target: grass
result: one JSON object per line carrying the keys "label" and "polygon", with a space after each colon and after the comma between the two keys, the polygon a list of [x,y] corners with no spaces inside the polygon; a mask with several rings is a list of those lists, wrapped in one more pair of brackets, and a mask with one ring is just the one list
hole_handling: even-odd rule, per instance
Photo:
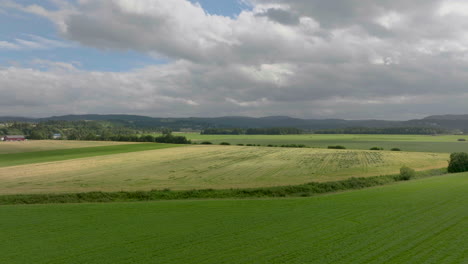
{"label": "grass", "polygon": [[130,144],[134,144],[129,142],[122,142],[100,141],[79,141],[57,140],[29,140],[22,142],[4,142],[0,141],[0,154],[41,151],[51,150],[68,149],[89,147],[106,146],[117,145]]}
{"label": "grass", "polygon": [[[174,190],[248,188],[294,185],[312,182],[322,182],[335,181],[349,178],[393,174],[398,173],[401,166],[406,165],[419,170],[447,167],[448,154],[345,150],[275,148],[226,146],[183,146],[183,147],[125,153],[120,149],[113,155],[108,151],[102,156],[61,161],[0,168],[0,194],[62,193],[100,191],[108,192],[125,191],[134,191],[169,188]],[[104,148],[131,148],[134,152],[137,147],[156,147],[165,145],[151,144],[114,146]],[[70,155],[81,155],[70,149]],[[89,156],[89,152],[85,152],[81,156]],[[41,155],[30,158],[41,159]],[[10,158],[12,162],[18,162],[17,159]],[[30,152],[22,155],[32,155]],[[0,162],[6,162],[0,158]]]}
{"label": "grass", "polygon": [[465,135],[444,135],[438,136],[416,135],[327,135],[313,134],[291,135],[201,135],[197,133],[187,133],[179,135],[183,135],[195,142],[210,141],[216,144],[223,142],[227,142],[233,145],[240,144],[259,144],[263,146],[272,145],[297,144],[303,144],[309,147],[322,148],[326,148],[333,145],[342,145],[349,149],[358,149],[367,150],[373,147],[383,147],[386,151],[395,148],[399,148],[404,151],[419,152],[436,152],[440,153],[463,152],[468,152],[468,142],[458,142],[458,138],[465,138]]}
{"label": "grass", "polygon": [[3,239],[0,263],[195,263],[199,264],[216,263],[382,263],[467,263],[468,259],[468,194],[468,173],[431,178],[357,191],[299,199],[179,201],[132,203],[0,206],[0,234]]}
{"label": "grass", "polygon": [[136,152],[148,150],[160,149],[174,147],[179,145],[148,143],[141,143],[139,144],[118,144],[106,146],[90,147],[67,149],[60,149],[41,151],[0,154],[0,168],[3,167],[20,165],[47,162],[60,161],[88,157],[92,157],[122,153]]}

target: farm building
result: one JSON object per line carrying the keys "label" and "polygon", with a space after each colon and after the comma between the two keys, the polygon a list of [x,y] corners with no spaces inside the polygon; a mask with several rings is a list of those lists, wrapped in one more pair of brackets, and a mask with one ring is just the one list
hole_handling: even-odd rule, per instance
{"label": "farm building", "polygon": [[61,139],[62,138],[61,134],[57,133],[55,134],[53,134],[52,138],[55,139]]}
{"label": "farm building", "polygon": [[8,136],[4,136],[4,141],[25,141],[25,136],[21,135],[6,135]]}

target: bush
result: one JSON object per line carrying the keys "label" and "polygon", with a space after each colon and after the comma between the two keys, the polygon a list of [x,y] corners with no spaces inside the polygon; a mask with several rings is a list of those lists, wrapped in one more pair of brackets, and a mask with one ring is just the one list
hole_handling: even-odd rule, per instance
{"label": "bush", "polygon": [[204,141],[199,144],[208,145],[214,144],[212,142],[208,141]]}
{"label": "bush", "polygon": [[237,144],[237,146],[244,146],[244,144]]}
{"label": "bush", "polygon": [[337,146],[328,146],[328,149],[347,149],[345,147],[340,145],[335,145]]}
{"label": "bush", "polygon": [[220,145],[232,145],[230,143],[226,142],[221,142]]}
{"label": "bush", "polygon": [[466,141],[466,139],[458,139],[458,141],[462,142]]}
{"label": "bush", "polygon": [[401,149],[399,148],[392,148],[391,151],[401,151]]}
{"label": "bush", "polygon": [[453,153],[450,155],[450,159],[448,168],[448,172],[451,173],[464,172],[468,171],[468,153],[464,153],[460,152],[458,153]]}
{"label": "bush", "polygon": [[384,148],[378,147],[374,147],[370,148],[370,150],[384,150]]}
{"label": "bush", "polygon": [[410,180],[410,179],[415,177],[416,173],[415,170],[406,166],[404,166],[400,168],[400,171],[399,180],[403,180],[405,181]]}
{"label": "bush", "polygon": [[283,144],[285,145],[281,145],[280,147],[289,148],[304,148],[307,146],[303,144]]}
{"label": "bush", "polygon": [[137,140],[140,142],[155,142],[155,137],[154,137],[151,135],[144,135],[146,136],[142,136]]}
{"label": "bush", "polygon": [[163,143],[182,144],[191,144],[191,140],[187,140],[187,138],[183,136],[175,136],[171,134],[165,134],[165,135],[154,138],[154,141],[158,143]]}

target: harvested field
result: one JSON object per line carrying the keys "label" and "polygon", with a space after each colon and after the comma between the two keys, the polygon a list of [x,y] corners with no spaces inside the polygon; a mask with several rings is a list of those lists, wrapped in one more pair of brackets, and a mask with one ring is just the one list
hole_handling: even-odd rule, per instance
{"label": "harvested field", "polygon": [[97,191],[144,190],[169,188],[174,189],[239,188],[262,187],[299,184],[314,181],[333,181],[347,178],[391,174],[397,173],[403,164],[419,170],[441,168],[447,165],[448,154],[342,150],[279,148],[225,146],[184,146],[175,148],[143,151],[53,162],[14,166],[0,168],[0,194],[31,193],[52,193]]}

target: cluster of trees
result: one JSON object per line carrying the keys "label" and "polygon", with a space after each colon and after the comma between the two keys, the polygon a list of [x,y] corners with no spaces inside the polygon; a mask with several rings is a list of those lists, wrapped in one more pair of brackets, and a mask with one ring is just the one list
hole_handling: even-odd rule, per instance
{"label": "cluster of trees", "polygon": [[17,122],[6,125],[0,129],[0,133],[7,135],[18,134],[25,135],[27,138],[40,140],[43,139],[52,139],[54,134],[60,134],[62,139],[79,140],[111,140],[111,137],[124,135],[128,136],[136,134],[136,131],[129,128],[114,125],[109,122],[103,121],[44,121],[46,122],[30,123]]}
{"label": "cluster of trees", "polygon": [[246,129],[238,128],[209,128],[202,131],[201,134],[210,135],[244,135],[242,134],[249,135],[279,135],[298,134],[302,134],[303,132],[300,128],[284,127],[273,127],[271,128],[250,128]]}
{"label": "cluster of trees", "polygon": [[328,146],[328,149],[346,149],[346,147],[339,145],[335,145],[331,146]]}
{"label": "cluster of trees", "polygon": [[448,172],[451,173],[465,172],[468,171],[468,153],[458,152],[457,153],[453,153],[451,154],[448,168]]}
{"label": "cluster of trees", "polygon": [[374,147],[370,148],[370,150],[384,150],[384,148],[380,147]]}
{"label": "cluster of trees", "polygon": [[0,127],[0,135],[30,135],[31,132],[34,127],[31,123],[14,122],[12,123],[2,123]]}
{"label": "cluster of trees", "polygon": [[[161,143],[183,144],[191,144],[191,140],[187,140],[187,138],[183,136],[175,136],[170,133],[168,133],[161,136],[159,136],[154,138],[154,142]],[[146,137],[148,137],[147,135]]]}
{"label": "cluster of trees", "polygon": [[175,136],[170,133],[161,136],[145,135],[111,135],[105,138],[100,136],[91,138],[86,138],[83,140],[96,140],[113,141],[136,142],[153,142],[160,143],[183,144],[191,144],[190,140],[183,136]]}
{"label": "cluster of trees", "polygon": [[317,134],[403,134],[424,135],[445,134],[451,132],[443,128],[420,127],[405,127],[383,128],[376,128],[356,127],[353,128],[339,128],[335,129],[315,130],[314,133]]}

